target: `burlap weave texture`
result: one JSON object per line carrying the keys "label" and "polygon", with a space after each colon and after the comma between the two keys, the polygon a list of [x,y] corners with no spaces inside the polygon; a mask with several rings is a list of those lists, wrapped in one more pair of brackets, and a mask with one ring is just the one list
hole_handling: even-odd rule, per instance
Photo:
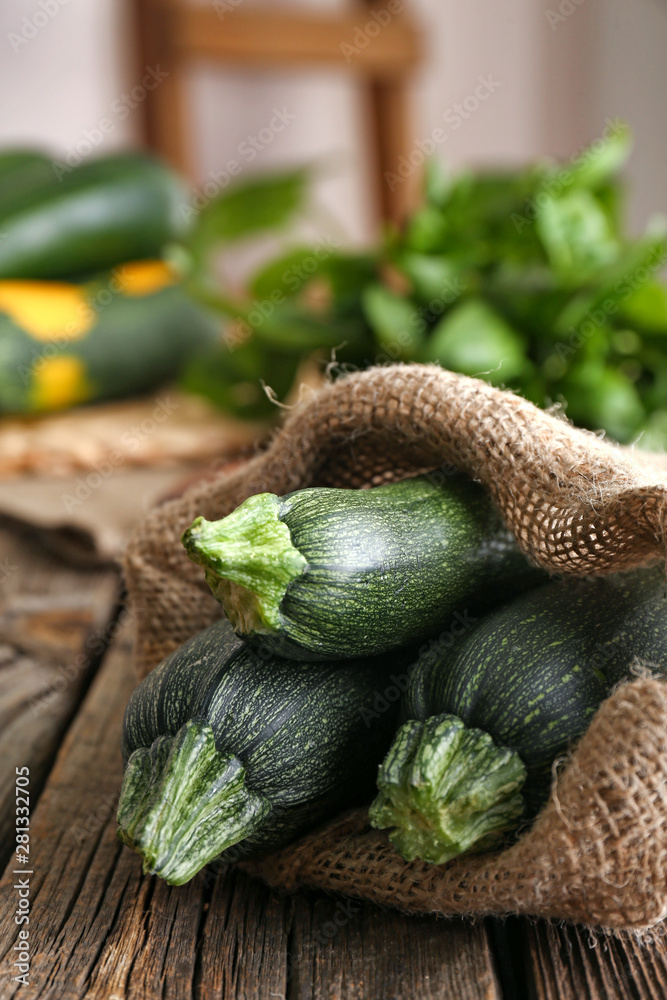
{"label": "burlap weave texture", "polygon": [[[665,559],[664,529],[667,473],[661,464],[622,450],[486,383],[428,366],[408,365],[372,369],[329,384],[292,412],[265,452],[231,475],[222,475],[152,512],[129,545],[125,560],[126,577],[138,624],[137,665],[142,676],[179,645],[220,616],[220,608],[180,544],[180,535],[197,514],[212,519],[225,515],[247,497],[263,490],[282,494],[308,485],[367,486],[453,465],[479,480],[488,490],[528,556],[555,574],[604,574]],[[565,918],[612,928],[644,928],[663,918],[667,905],[667,692],[661,681],[641,679],[623,686],[602,706],[573,757],[557,779],[551,799],[530,830],[504,852],[457,859],[445,867],[403,862],[380,832],[368,830],[364,812],[345,817],[253,867],[274,886],[318,886],[419,912],[462,913],[524,913]]]}

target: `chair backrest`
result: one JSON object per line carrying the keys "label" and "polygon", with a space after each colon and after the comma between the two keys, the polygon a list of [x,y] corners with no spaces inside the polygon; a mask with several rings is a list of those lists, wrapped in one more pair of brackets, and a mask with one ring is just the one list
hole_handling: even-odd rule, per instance
{"label": "chair backrest", "polygon": [[160,86],[146,87],[147,96],[140,108],[144,142],[187,176],[193,176],[187,104],[186,75],[189,66],[204,61],[240,66],[305,68],[336,67],[359,78],[368,120],[367,138],[372,166],[370,181],[379,219],[400,223],[413,201],[417,181],[416,170],[406,182],[390,183],[403,156],[408,162],[412,144],[410,88],[411,77],[420,57],[420,37],[401,0],[387,0],[382,5],[366,4],[337,13],[318,14],[296,9],[244,8],[241,0],[218,0],[199,6],[180,0],[131,0],[135,15],[138,61],[144,76],[148,67],[161,74]]}

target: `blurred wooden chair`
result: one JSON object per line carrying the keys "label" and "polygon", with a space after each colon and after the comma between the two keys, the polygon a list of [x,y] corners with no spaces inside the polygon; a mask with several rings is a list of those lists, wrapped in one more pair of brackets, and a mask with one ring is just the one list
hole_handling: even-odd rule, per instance
{"label": "blurred wooden chair", "polygon": [[410,80],[420,56],[419,33],[405,10],[405,0],[390,0],[325,14],[271,7],[244,8],[242,0],[216,0],[198,6],[183,0],[132,0],[138,39],[137,55],[142,74],[152,65],[170,73],[140,105],[145,145],[164,156],[175,168],[192,177],[186,80],[187,68],[202,61],[246,67],[305,69],[336,67],[359,78],[367,113],[372,192],[379,219],[400,222],[410,206],[414,184],[387,185],[385,172],[395,173],[400,156],[409,156],[413,139],[410,108]]}

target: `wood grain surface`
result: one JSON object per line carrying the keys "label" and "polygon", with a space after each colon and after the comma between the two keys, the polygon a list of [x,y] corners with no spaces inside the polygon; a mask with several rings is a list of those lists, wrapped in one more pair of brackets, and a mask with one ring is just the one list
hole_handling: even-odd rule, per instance
{"label": "wood grain surface", "polygon": [[653,943],[641,943],[631,936],[619,938],[592,933],[584,929],[575,927],[557,927],[542,922],[527,929],[529,964],[529,970],[534,978],[536,996],[541,1000],[578,1000],[589,997],[601,1000],[635,1000],[642,998],[662,1000],[667,996],[667,954],[664,943],[659,936]]}
{"label": "wood grain surface", "polygon": [[[217,875],[202,873],[185,887],[174,889],[141,874],[139,859],[116,840],[114,810],[122,773],[119,749],[122,712],[134,683],[129,628],[114,643],[64,741],[32,818],[34,929],[30,998],[151,998],[155,997],[250,998],[360,997],[371,998],[499,997],[485,926],[405,917],[366,905],[312,895],[291,899],[279,896],[241,873],[227,868]],[[10,923],[15,901],[12,891],[15,863],[11,860],[0,884],[0,923],[9,930],[0,946],[0,996],[11,997],[24,987],[7,980],[7,957],[17,936]]]}
{"label": "wood grain surface", "polygon": [[8,529],[0,520],[0,864],[4,866],[11,848],[10,835],[14,814],[15,765],[29,766],[33,796],[39,792],[66,727],[78,705],[92,665],[104,649],[108,630],[118,603],[119,580],[117,574],[109,570],[89,572],[73,569],[47,553],[28,536]]}

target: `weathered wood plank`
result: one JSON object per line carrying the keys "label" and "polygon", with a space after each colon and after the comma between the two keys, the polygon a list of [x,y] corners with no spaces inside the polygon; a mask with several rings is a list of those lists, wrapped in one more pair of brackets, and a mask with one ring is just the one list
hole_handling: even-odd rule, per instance
{"label": "weathered wood plank", "polygon": [[[128,657],[129,643],[123,639],[116,644],[116,652],[103,667],[103,676],[98,674],[79,714],[68,731],[43,792],[31,817],[30,892],[32,907],[30,922],[31,996],[81,996],[91,967],[110,929],[129,875],[126,865],[115,866],[121,851],[112,825],[120,773],[118,723],[133,683],[130,670],[119,670],[118,657]],[[12,856],[0,885],[0,925],[11,919],[16,903],[13,870],[17,867]],[[7,962],[0,959],[0,996],[13,996],[13,984],[7,981]],[[0,944],[2,953],[14,943],[17,927]]]}
{"label": "weathered wood plank", "polygon": [[667,997],[667,940],[662,937],[652,943],[641,944],[637,940],[630,938],[615,942],[615,947],[619,954],[620,961],[627,970],[630,978],[634,984],[640,997],[662,998]]}
{"label": "weathered wood plank", "polygon": [[351,900],[301,896],[295,899],[291,941],[288,1000],[414,1000],[442,1000],[455,997],[459,1000],[493,1000],[501,997],[484,925],[422,917],[409,917]]}
{"label": "weathered wood plank", "polygon": [[[187,886],[172,890],[158,880],[141,877],[139,859],[120,845],[115,836],[115,805],[122,775],[119,747],[123,710],[136,680],[131,665],[131,639],[128,628],[113,645],[63,743],[31,821],[31,868],[30,981],[32,998],[107,998],[268,997],[272,992],[284,998],[288,902],[279,902],[264,888],[235,873],[212,879],[202,874]],[[8,929],[0,943],[0,995],[4,1000],[23,987],[11,980],[11,953],[18,929],[12,924],[16,901],[13,857],[0,883],[0,926]]]}
{"label": "weathered wood plank", "polygon": [[[324,897],[282,898],[238,871],[226,870],[216,877],[203,873],[187,886],[175,890],[141,875],[139,860],[115,840],[114,810],[121,774],[119,748],[121,716],[134,683],[128,631],[114,643],[65,739],[31,821],[31,996],[37,998],[114,998],[191,997],[196,1000],[322,997],[412,997],[417,989],[422,997],[499,997],[483,927],[410,918]],[[10,931],[0,946],[0,996],[13,997],[20,986],[11,982],[9,955],[17,935],[12,919],[16,901],[12,860],[0,885],[0,923]]]}
{"label": "weathered wood plank", "polygon": [[579,1000],[584,997],[594,1000],[663,1000],[667,994],[667,948],[663,939],[658,939],[643,945],[631,937],[615,938],[574,927],[559,927],[541,922],[527,929],[528,955],[528,973],[535,981],[535,994],[539,1000]]}
{"label": "weathered wood plank", "polygon": [[29,534],[17,535],[0,525],[0,864],[4,866],[12,845],[11,831],[14,825],[15,766],[27,766],[30,770],[30,788],[32,804],[36,801],[64,731],[80,701],[91,667],[104,648],[107,634],[118,600],[118,574],[111,569],[81,570],[70,567],[35,543]]}
{"label": "weathered wood plank", "polygon": [[292,901],[278,895],[242,872],[230,869],[214,882],[201,930],[201,946],[197,972],[195,996],[198,1000],[262,1000],[285,997],[288,977],[288,936]]}

